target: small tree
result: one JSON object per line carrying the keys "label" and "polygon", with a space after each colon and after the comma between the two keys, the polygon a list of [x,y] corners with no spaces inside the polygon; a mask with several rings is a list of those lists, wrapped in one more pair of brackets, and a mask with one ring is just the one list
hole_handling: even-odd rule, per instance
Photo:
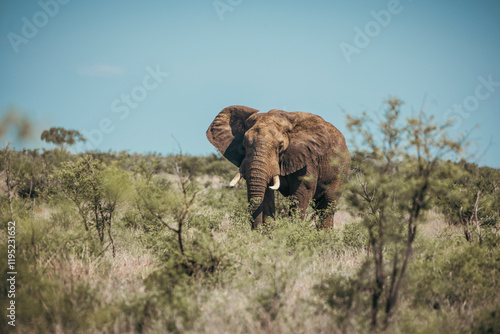
{"label": "small tree", "polygon": [[106,166],[98,160],[89,155],[79,159],[74,163],[63,163],[61,167],[54,173],[54,178],[58,183],[59,190],[77,206],[78,212],[82,220],[85,230],[90,231],[93,227],[97,233],[100,243],[104,244],[107,235],[113,250],[113,255],[115,255],[115,247],[112,235],[112,225],[113,215],[118,204],[126,193],[127,181],[127,174],[118,168]]}
{"label": "small tree", "polygon": [[176,233],[179,250],[189,271],[193,271],[192,264],[186,254],[183,236],[183,228],[191,208],[199,192],[191,174],[184,175],[182,168],[176,163],[173,168],[179,185],[180,191],[176,191],[168,181],[160,179],[152,180],[150,173],[146,173],[143,185],[138,187],[138,194],[140,198],[139,208],[144,210],[156,220],[169,230]]}
{"label": "small tree", "polygon": [[63,149],[65,144],[70,146],[74,145],[77,141],[86,142],[86,140],[80,132],[76,130],[67,130],[61,127],[52,127],[48,130],[44,130],[41,135],[41,140],[42,140],[48,143],[52,143],[56,145],[61,149]]}
{"label": "small tree", "polygon": [[176,243],[169,242],[165,247],[168,251],[167,261],[173,260],[176,264],[174,266],[180,264],[181,271],[189,276],[204,273],[214,273],[220,266],[223,255],[219,254],[215,249],[211,232],[204,226],[193,224],[193,217],[197,215],[192,212],[192,208],[198,204],[197,200],[200,194],[209,189],[203,187],[196,182],[194,174],[190,170],[186,170],[181,167],[181,162],[185,161],[182,155],[178,155],[173,162],[169,169],[173,171],[175,182],[170,182],[167,178],[156,175],[152,178],[149,172],[139,174],[137,190],[138,199],[136,207],[144,224],[159,226],[161,229],[171,231],[175,237]]}
{"label": "small tree", "polygon": [[351,174],[351,181],[347,188],[347,200],[355,214],[361,217],[368,232],[370,257],[360,274],[366,275],[366,268],[372,268],[372,282],[369,289],[371,296],[371,328],[376,329],[379,325],[380,312],[383,314],[383,328],[388,326],[397,304],[399,294],[412,252],[418,226],[422,221],[422,214],[430,208],[431,193],[442,186],[442,182],[435,176],[445,173],[441,157],[448,153],[461,153],[461,141],[450,140],[445,130],[451,123],[440,126],[435,123],[432,116],[427,116],[423,111],[415,117],[406,118],[406,122],[401,122],[400,111],[401,101],[391,97],[387,102],[387,109],[379,122],[370,119],[365,112],[361,117],[348,116],[348,126],[353,136],[361,139],[362,145],[353,144],[359,153],[352,166],[357,171]]}
{"label": "small tree", "polygon": [[448,223],[462,226],[465,238],[470,242],[477,240],[482,243],[482,229],[498,229],[500,225],[500,190],[498,186],[498,180],[500,177],[500,171],[489,167],[479,167],[475,164],[461,161],[457,163],[448,162],[448,168],[454,170],[453,176],[442,180],[447,184],[437,195],[435,203],[436,205],[444,215]]}

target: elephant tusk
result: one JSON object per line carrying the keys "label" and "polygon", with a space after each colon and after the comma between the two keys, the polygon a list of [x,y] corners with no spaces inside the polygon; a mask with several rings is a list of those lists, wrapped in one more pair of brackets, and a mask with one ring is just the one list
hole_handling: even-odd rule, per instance
{"label": "elephant tusk", "polygon": [[231,181],[228,186],[230,187],[234,187],[239,181],[241,177],[241,173],[238,172],[236,175]]}
{"label": "elephant tusk", "polygon": [[273,185],[269,187],[271,188],[269,189],[275,190],[279,189],[280,185],[280,182],[279,175],[275,175],[273,178]]}

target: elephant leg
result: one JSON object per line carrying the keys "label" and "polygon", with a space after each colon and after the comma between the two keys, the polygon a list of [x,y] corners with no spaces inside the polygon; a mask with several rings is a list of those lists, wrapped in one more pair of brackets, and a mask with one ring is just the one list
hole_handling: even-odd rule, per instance
{"label": "elephant leg", "polygon": [[282,185],[280,189],[281,194],[286,197],[291,198],[296,202],[291,206],[290,214],[291,216],[294,210],[299,210],[301,214],[301,218],[304,219],[309,203],[315,193],[316,189],[317,177],[315,173],[311,175],[307,175],[307,168],[304,168],[292,174],[282,178]]}
{"label": "elephant leg", "polygon": [[310,197],[306,196],[296,196],[298,201],[296,205],[296,208],[300,211],[301,215],[301,219],[304,219],[306,214],[307,209],[310,199]]}
{"label": "elephant leg", "polygon": [[310,188],[304,185],[302,185],[297,189],[296,193],[291,196],[295,201],[294,205],[291,208],[290,214],[292,214],[293,210],[299,210],[301,219],[304,219],[306,214],[307,208],[311,199],[312,199],[314,191]]}
{"label": "elephant leg", "polygon": [[315,210],[319,218],[319,227],[325,229],[334,227],[334,215],[335,213],[333,205],[337,202],[334,200],[329,200],[326,196],[322,196],[322,197],[318,199],[315,206]]}

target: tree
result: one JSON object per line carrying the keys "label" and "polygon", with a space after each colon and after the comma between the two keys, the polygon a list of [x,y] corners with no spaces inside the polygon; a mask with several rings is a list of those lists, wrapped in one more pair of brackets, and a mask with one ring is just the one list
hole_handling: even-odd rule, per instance
{"label": "tree", "polygon": [[368,232],[370,256],[358,274],[368,276],[371,305],[370,325],[373,330],[380,326],[379,315],[383,314],[383,327],[387,328],[397,305],[398,297],[413,250],[413,244],[424,212],[429,209],[433,194],[444,185],[440,179],[448,172],[441,158],[448,154],[458,154],[462,152],[463,139],[456,141],[449,138],[445,129],[450,126],[450,122],[443,125],[436,124],[432,116],[428,116],[423,111],[416,116],[407,118],[405,122],[401,122],[401,100],[392,97],[387,100],[387,108],[381,120],[375,122],[365,113],[360,117],[348,116],[348,126],[353,136],[361,140],[362,145],[353,144],[358,152],[358,158],[353,160],[353,167],[355,171],[351,176],[351,181],[347,188],[347,200],[353,212],[361,218]]}
{"label": "tree", "polygon": [[463,227],[465,238],[470,242],[477,240],[482,243],[482,234],[481,229],[486,228],[498,228],[500,220],[500,190],[498,186],[498,181],[500,177],[500,171],[489,167],[479,167],[475,164],[463,160],[458,163],[448,162],[449,168],[456,170],[452,177],[443,180],[447,185],[437,194],[435,203],[442,213],[448,223],[456,225],[460,224]]}
{"label": "tree", "polygon": [[[174,172],[179,182],[180,193],[172,189],[172,185],[164,180],[153,179],[150,173],[143,173],[144,183],[137,188],[140,199],[139,209],[143,208],[156,220],[169,230],[176,233],[179,250],[184,261],[190,272],[194,272],[193,261],[188,259],[185,248],[183,236],[183,229],[191,208],[199,192],[193,179],[193,175],[188,173],[187,177],[177,162],[174,166]],[[178,158],[181,160],[182,156]]]}
{"label": "tree", "polygon": [[76,130],[67,130],[61,127],[52,127],[48,130],[44,130],[41,135],[41,140],[42,140],[48,143],[52,143],[58,146],[62,149],[66,145],[74,145],[77,141],[86,142],[86,140],[82,134]]}
{"label": "tree", "polygon": [[115,256],[115,247],[112,235],[112,223],[116,207],[123,199],[127,192],[128,178],[128,174],[116,167],[108,167],[98,160],[89,155],[81,158],[74,163],[63,163],[59,169],[54,173],[54,179],[58,181],[59,190],[76,205],[79,214],[82,220],[85,230],[90,232],[93,227],[97,233],[100,243],[104,244],[107,235],[114,254]]}

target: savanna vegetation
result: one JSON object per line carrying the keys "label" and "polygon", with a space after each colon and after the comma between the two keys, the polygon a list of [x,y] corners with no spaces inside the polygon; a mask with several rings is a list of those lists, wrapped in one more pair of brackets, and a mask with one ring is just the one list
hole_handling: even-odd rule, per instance
{"label": "savanna vegetation", "polygon": [[366,114],[347,118],[353,141],[349,146],[353,155],[352,169],[336,214],[334,229],[318,230],[312,208],[304,220],[292,209],[294,201],[277,196],[277,218],[255,231],[251,231],[244,181],[232,190],[225,187],[237,170],[231,163],[217,155],[201,157],[181,155],[135,154],[124,152],[89,152],[71,155],[66,147],[83,138],[77,131],[54,128],[45,132],[43,139],[58,146],[54,149],[14,151],[8,145],[0,153],[0,241],[0,280],[7,282],[7,257],[8,221],[16,221],[16,327],[9,326],[6,314],[9,301],[7,284],[2,283],[0,332],[41,333],[357,333],[380,332],[403,333],[500,333],[500,170],[476,165],[458,158],[466,146],[465,138],[451,140],[446,133],[447,124],[440,125],[424,114],[405,119],[401,115],[401,102],[390,97],[383,115],[374,120]]}

